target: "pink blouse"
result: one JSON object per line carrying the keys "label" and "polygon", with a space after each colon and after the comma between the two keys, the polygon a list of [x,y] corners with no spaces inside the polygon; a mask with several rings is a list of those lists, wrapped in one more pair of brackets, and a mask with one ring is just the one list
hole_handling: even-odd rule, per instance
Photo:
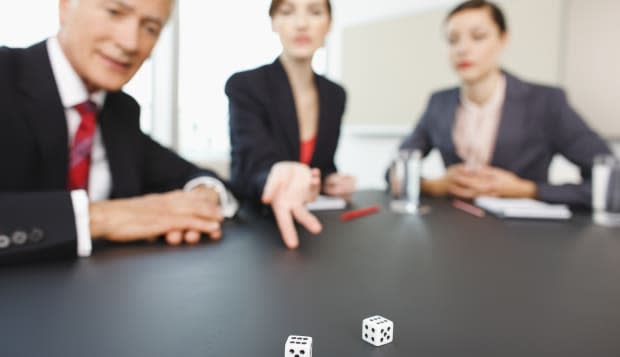
{"label": "pink blouse", "polygon": [[496,144],[498,130],[505,98],[506,88],[506,81],[505,76],[502,76],[499,83],[492,95],[487,102],[482,105],[478,105],[467,99],[463,93],[461,93],[461,103],[458,108],[456,114],[455,123],[453,127],[453,141],[455,145],[456,152],[466,165],[468,167],[474,170],[483,166],[490,164]]}

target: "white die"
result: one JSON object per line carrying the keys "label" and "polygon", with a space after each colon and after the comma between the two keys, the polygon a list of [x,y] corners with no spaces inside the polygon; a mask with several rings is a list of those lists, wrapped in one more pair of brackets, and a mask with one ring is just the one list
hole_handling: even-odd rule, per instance
{"label": "white die", "polygon": [[392,342],[394,333],[394,326],[392,321],[378,315],[364,319],[362,325],[362,339],[367,342],[375,346],[381,346],[386,344]]}
{"label": "white die", "polygon": [[312,357],[312,337],[304,336],[300,336],[290,335],[285,344],[285,357]]}

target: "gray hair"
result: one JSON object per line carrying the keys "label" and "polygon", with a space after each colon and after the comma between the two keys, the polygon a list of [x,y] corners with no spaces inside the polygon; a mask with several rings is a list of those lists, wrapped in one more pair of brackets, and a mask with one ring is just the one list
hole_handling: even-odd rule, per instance
{"label": "gray hair", "polygon": [[[79,4],[80,0],[69,0],[71,1],[70,5],[73,7],[75,7]],[[176,2],[176,0],[170,0],[171,2],[171,8],[173,9]]]}

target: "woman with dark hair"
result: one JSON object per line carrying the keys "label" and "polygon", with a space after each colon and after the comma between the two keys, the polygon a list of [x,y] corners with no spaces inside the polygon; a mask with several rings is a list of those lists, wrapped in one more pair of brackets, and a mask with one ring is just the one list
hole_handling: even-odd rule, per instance
{"label": "woman with dark hair", "polygon": [[[402,149],[420,149],[425,156],[433,147],[439,149],[448,172],[439,179],[424,179],[421,184],[422,192],[435,196],[449,195],[469,199],[484,195],[518,198],[533,198],[554,203],[564,203],[576,206],[589,206],[591,199],[591,169],[595,155],[611,153],[605,143],[570,106],[562,89],[525,82],[501,69],[499,60],[508,42],[508,27],[501,9],[494,3],[482,0],[463,2],[448,14],[445,24],[450,60],[461,81],[461,87],[433,93],[424,113],[412,134],[401,144]],[[555,154],[561,154],[580,167],[583,180],[582,184],[550,185],[547,179],[549,166]]]}
{"label": "woman with dark hair", "polygon": [[293,223],[293,218],[314,233],[321,231],[321,225],[315,217],[304,208],[304,203],[313,200],[321,192],[329,195],[349,197],[355,188],[355,180],[351,176],[339,174],[333,161],[339,138],[341,120],[345,107],[345,92],[342,87],[313,72],[312,61],[314,54],[323,44],[331,25],[331,3],[327,0],[273,0],[269,10],[273,31],[279,35],[283,50],[280,56],[271,64],[233,75],[226,84],[226,93],[229,99],[231,141],[231,182],[233,189],[238,196],[257,205],[266,204],[271,206],[286,244],[290,249],[298,246],[298,238]]}

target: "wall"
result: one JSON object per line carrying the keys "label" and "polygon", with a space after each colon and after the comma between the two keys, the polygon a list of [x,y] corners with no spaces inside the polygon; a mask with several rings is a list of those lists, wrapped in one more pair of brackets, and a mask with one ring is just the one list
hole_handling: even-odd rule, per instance
{"label": "wall", "polygon": [[[342,81],[349,91],[349,99],[347,113],[347,123],[357,125],[412,126],[422,111],[431,92],[457,83],[447,59],[447,50],[442,30],[443,19],[452,4],[444,5],[436,8],[397,18],[393,18],[368,24],[354,25],[345,28],[343,35],[342,68]],[[503,61],[505,68],[524,78],[559,85],[561,69],[558,65],[562,51],[563,7],[562,0],[520,0],[499,2],[509,16],[509,23],[512,33],[511,42]]]}
{"label": "wall", "polygon": [[587,117],[590,124],[605,136],[611,138],[620,138],[620,22],[617,18],[620,14],[620,0],[569,0],[567,4],[567,18],[566,57],[564,80],[565,86],[576,109]]}
{"label": "wall", "polygon": [[405,16],[414,14],[444,6],[452,6],[460,0],[411,0],[407,1],[397,0],[384,0],[380,1],[372,0],[332,0],[334,15],[333,19],[332,30],[327,41],[328,59],[328,72],[330,76],[335,79],[342,79],[343,34],[344,30],[352,26],[357,26],[385,20],[392,18],[399,18]]}

